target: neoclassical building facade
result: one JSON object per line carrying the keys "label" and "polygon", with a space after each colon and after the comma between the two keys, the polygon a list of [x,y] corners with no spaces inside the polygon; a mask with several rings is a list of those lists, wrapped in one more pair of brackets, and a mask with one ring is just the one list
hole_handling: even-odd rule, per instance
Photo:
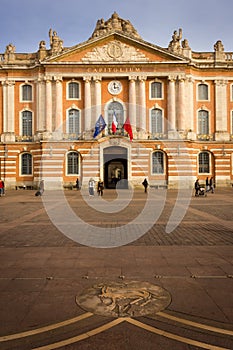
{"label": "neoclassical building facade", "polygon": [[[217,186],[231,186],[233,182],[233,54],[225,52],[222,42],[218,40],[213,47],[213,52],[193,52],[186,38],[182,41],[182,30],[175,31],[166,49],[143,40],[130,22],[119,17],[116,12],[107,20],[98,20],[93,33],[88,40],[71,47],[65,47],[61,39],[54,30],[49,30],[49,48],[44,41],[40,41],[37,53],[17,53],[14,44],[8,44],[4,53],[0,55],[0,176],[5,182],[6,188],[15,188],[15,186],[37,186],[42,178],[46,188],[70,187],[78,177],[81,185],[86,186],[91,176],[95,179],[102,178],[107,189],[115,186],[114,179],[123,180],[122,185],[141,186],[142,180],[146,177],[151,185],[171,188],[184,187],[193,187],[196,177],[203,183],[207,177],[214,177]],[[126,119],[130,122],[133,136],[132,141],[124,127]],[[94,135],[100,115],[104,121],[104,128]],[[112,126],[113,118],[117,123],[117,130],[113,133]]]}

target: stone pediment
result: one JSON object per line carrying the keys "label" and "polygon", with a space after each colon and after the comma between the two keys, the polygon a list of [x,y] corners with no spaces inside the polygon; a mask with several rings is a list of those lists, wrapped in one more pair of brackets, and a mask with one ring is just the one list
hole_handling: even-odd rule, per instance
{"label": "stone pediment", "polygon": [[151,44],[140,39],[126,37],[121,33],[107,33],[104,37],[98,38],[93,38],[83,43],[70,48],[66,48],[63,52],[48,58],[45,62],[76,63],[81,63],[85,64],[92,63],[135,63],[165,62],[176,61],[182,61],[186,59],[183,56],[175,54],[166,49]]}
{"label": "stone pediment", "polygon": [[114,40],[102,46],[98,46],[94,48],[90,51],[83,57],[81,61],[85,63],[104,62],[148,62],[149,60],[145,53],[134,47],[121,42],[117,40]]}

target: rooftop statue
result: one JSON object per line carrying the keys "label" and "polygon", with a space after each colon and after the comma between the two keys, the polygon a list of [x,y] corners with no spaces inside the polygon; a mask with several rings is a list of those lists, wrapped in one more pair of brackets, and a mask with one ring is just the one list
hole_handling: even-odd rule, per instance
{"label": "rooftop statue", "polygon": [[168,50],[172,52],[177,53],[179,54],[181,50],[180,40],[182,39],[182,29],[180,28],[178,34],[177,30],[175,30],[172,36],[172,39],[169,44],[168,49]]}
{"label": "rooftop statue", "polygon": [[141,38],[129,20],[124,20],[120,18],[118,14],[114,12],[111,17],[111,18],[106,21],[105,22],[103,18],[97,21],[95,29],[91,37],[92,38],[102,36],[110,32],[116,31],[120,31],[128,35],[135,37],[139,39]]}
{"label": "rooftop statue", "polygon": [[63,49],[63,42],[57,34],[57,32],[50,29],[49,31],[50,45],[52,54],[60,53]]}

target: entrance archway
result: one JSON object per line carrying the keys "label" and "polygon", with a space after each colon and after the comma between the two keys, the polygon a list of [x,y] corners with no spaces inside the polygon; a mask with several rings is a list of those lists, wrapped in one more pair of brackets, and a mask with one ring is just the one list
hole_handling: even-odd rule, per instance
{"label": "entrance archway", "polygon": [[128,152],[127,148],[116,146],[112,146],[104,149],[103,153],[104,167],[104,181],[105,187],[110,189],[112,188],[116,188],[116,185],[122,188],[128,188]]}

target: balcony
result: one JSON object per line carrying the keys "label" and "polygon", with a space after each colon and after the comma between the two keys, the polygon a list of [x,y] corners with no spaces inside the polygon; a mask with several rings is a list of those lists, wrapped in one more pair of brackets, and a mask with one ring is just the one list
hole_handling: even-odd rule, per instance
{"label": "balcony", "polygon": [[19,135],[17,136],[15,136],[15,141],[18,142],[32,142],[33,140],[33,136],[29,136],[23,135],[25,136]]}

